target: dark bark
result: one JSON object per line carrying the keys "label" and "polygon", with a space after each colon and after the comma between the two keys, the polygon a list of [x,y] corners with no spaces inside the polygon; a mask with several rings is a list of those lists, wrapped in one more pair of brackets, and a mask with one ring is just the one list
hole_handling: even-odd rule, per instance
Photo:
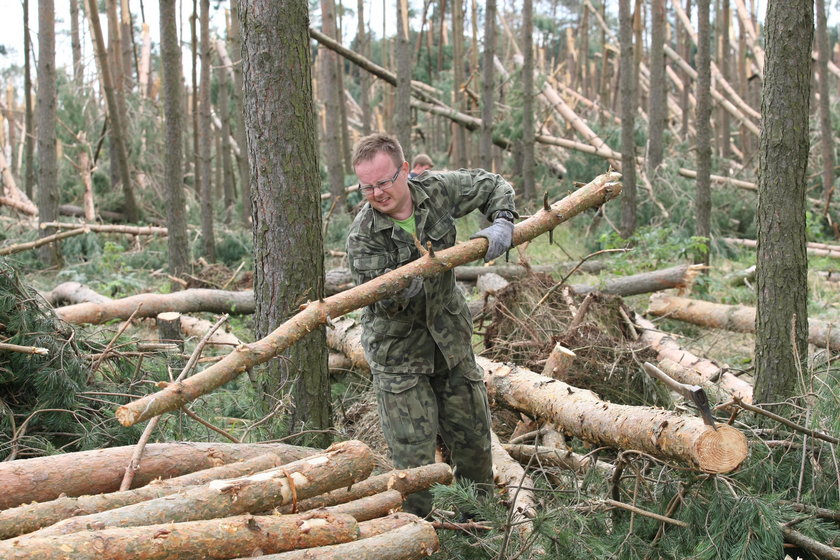
{"label": "dark bark", "polygon": [[823,192],[824,206],[826,214],[832,197],[834,178],[834,142],[831,124],[828,62],[831,55],[827,29],[825,0],[816,0],[816,34],[818,54],[819,90],[819,117],[821,141]]}
{"label": "dark bark", "polygon": [[[681,96],[681,106],[683,113],[681,132],[682,139],[687,139],[689,134],[690,105],[689,103],[690,89],[688,86],[690,81],[687,73],[683,72],[681,74],[685,86]],[[689,31],[685,29],[681,24],[677,24],[678,47],[684,60],[690,61],[691,45],[691,39]],[[685,12],[689,18],[691,18],[692,4],[692,0],[685,0]]]}
{"label": "dark bark", "polygon": [[[245,83],[246,128],[251,165],[255,259],[255,295],[257,303],[256,336],[263,338],[297,311],[301,302],[322,298],[324,289],[323,243],[320,225],[320,187],[315,136],[315,116],[312,99],[307,3],[303,1],[268,3],[256,0],[244,0],[239,7],[243,30],[243,68]],[[322,429],[330,426],[329,381],[324,328],[315,328],[300,343],[285,351],[283,360],[275,360],[263,378],[264,408],[271,410],[292,381],[295,408],[285,428],[291,432],[305,428]],[[288,93],[282,96],[275,95],[280,89]],[[324,444],[325,436],[317,439]]]}
{"label": "dark bark", "polygon": [[620,229],[622,237],[628,238],[633,235],[636,227],[636,172],[634,130],[635,116],[637,105],[636,98],[634,53],[632,19],[630,4],[631,0],[619,0],[619,20],[620,64],[619,91],[621,99],[621,148],[622,156],[621,160],[623,187]]}
{"label": "dark bark", "polygon": [[[344,184],[344,172],[341,151],[341,141],[339,121],[337,117],[340,103],[343,97],[338,90],[337,69],[337,55],[332,51],[325,48],[319,48],[318,52],[320,71],[320,78],[319,89],[327,116],[324,121],[323,153],[326,165],[331,194],[336,208],[341,208],[345,199]],[[336,39],[335,6],[335,0],[321,0],[322,32],[332,39]]]}
{"label": "dark bark", "polygon": [[[360,105],[362,109],[362,134],[367,135],[371,133],[371,122],[372,116],[370,95],[371,81],[369,74],[364,71],[360,71]],[[357,40],[357,44],[358,52],[363,56],[368,57],[368,44],[369,44],[364,15],[364,8],[365,0],[357,0],[357,17],[358,21]]]}
{"label": "dark bark", "polygon": [[29,7],[29,0],[23,0],[24,49],[24,82],[25,116],[24,158],[26,168],[24,180],[24,192],[30,200],[33,196],[33,187],[35,180],[34,151],[34,130],[32,100],[32,90],[30,52]]}
{"label": "dark bark", "polygon": [[182,171],[182,127],[185,121],[182,106],[182,74],[181,49],[177,34],[176,5],[170,0],[159,0],[160,17],[162,94],[165,132],[164,169],[164,178],[167,200],[168,260],[170,273],[176,276],[187,271],[189,262],[189,242],[186,230],[186,210]]}
{"label": "dark bark", "polygon": [[757,266],[757,317],[755,402],[779,402],[797,393],[798,371],[806,366],[808,329],[807,302],[807,265],[805,235],[805,193],[809,138],[808,114],[811,70],[811,46],[813,31],[813,0],[789,0],[785,2],[771,2],[768,6],[766,25],[766,58],[761,110],[763,126],[760,138],[757,223],[758,241]]}
{"label": "dark bark", "polygon": [[665,58],[663,48],[665,37],[665,0],[653,0],[651,7],[650,79],[649,81],[648,126],[647,168],[649,177],[653,177],[658,166],[662,163],[663,153],[663,132],[666,125],[667,115],[667,86],[665,72]]}
{"label": "dark bark", "polygon": [[535,183],[534,140],[534,80],[533,15],[533,0],[524,0],[522,16],[522,46],[523,52],[522,87],[522,195],[527,204],[536,198]]}
{"label": "dark bark", "polygon": [[[718,39],[718,59],[719,70],[726,80],[731,81],[732,77],[731,73],[730,56],[729,31],[730,25],[730,5],[729,0],[721,0],[717,16],[717,20],[719,24]],[[719,111],[719,153],[723,159],[729,159],[731,155],[730,123],[731,121],[729,113],[722,108]]]}
{"label": "dark bark", "polygon": [[193,12],[190,17],[191,43],[191,55],[192,67],[191,65],[192,90],[190,100],[193,147],[192,154],[193,178],[193,187],[197,193],[200,193],[200,185],[199,176],[200,172],[199,145],[199,101],[198,52],[199,48],[198,41],[198,0],[193,0]]}
{"label": "dark bark", "polygon": [[[54,0],[38,0],[38,38],[39,42],[37,108],[38,112],[38,129],[37,134],[39,167],[38,180],[38,196],[39,218],[40,223],[55,221],[58,217],[59,189],[57,181],[56,116],[56,105],[57,101],[55,55],[55,19]],[[40,257],[43,264],[52,266],[60,263],[59,244],[47,244],[40,249]],[[40,230],[40,238],[56,234],[55,228],[45,228]]]}
{"label": "dark bark", "polygon": [[[453,68],[453,107],[462,112],[466,112],[465,107],[464,96],[460,90],[465,81],[464,70],[464,45],[463,0],[452,0],[452,24],[451,35],[453,54],[452,64]],[[463,168],[468,167],[468,163],[466,143],[466,132],[460,127],[454,127],[454,157],[451,161],[458,167]]]}
{"label": "dark bark", "polygon": [[411,98],[412,50],[409,36],[410,30],[407,0],[396,0],[397,16],[396,59],[396,71],[397,83],[395,101],[394,124],[396,135],[402,146],[406,160],[411,161],[412,153],[411,136],[412,128],[410,102]]}
{"label": "dark bark", "polygon": [[199,100],[200,111],[199,120],[199,163],[196,174],[198,190],[200,201],[202,247],[202,254],[210,262],[215,261],[215,243],[212,186],[211,181],[211,151],[212,137],[211,122],[210,81],[211,51],[209,25],[209,0],[200,0],[200,32],[201,62]]}
{"label": "dark bark", "polygon": [[236,110],[236,140],[242,151],[241,155],[237,159],[242,210],[242,219],[244,224],[250,227],[251,209],[250,184],[250,169],[248,159],[247,140],[245,131],[244,120],[243,82],[242,71],[242,51],[239,13],[238,8],[233,8],[231,12],[230,39],[235,88]]}
{"label": "dark bark", "polygon": [[482,120],[480,155],[480,166],[487,170],[492,170],[493,152],[493,126],[495,102],[495,69],[494,60],[496,45],[496,0],[486,0],[485,6],[484,48],[483,55],[482,92],[481,116]]}
{"label": "dark bark", "polygon": [[230,137],[231,133],[229,103],[229,88],[226,69],[220,64],[217,75],[218,79],[218,106],[219,116],[222,125],[220,130],[221,152],[221,159],[217,158],[216,166],[221,168],[221,179],[224,202],[224,217],[225,223],[230,224],[234,203],[233,173],[232,166]]}
{"label": "dark bark", "polygon": [[[697,0],[698,31],[697,73],[698,73],[696,97],[697,101],[696,128],[696,153],[697,169],[695,203],[695,236],[709,238],[711,227],[711,93],[710,25],[709,20],[709,0]],[[709,264],[709,251],[695,255],[695,263]]]}

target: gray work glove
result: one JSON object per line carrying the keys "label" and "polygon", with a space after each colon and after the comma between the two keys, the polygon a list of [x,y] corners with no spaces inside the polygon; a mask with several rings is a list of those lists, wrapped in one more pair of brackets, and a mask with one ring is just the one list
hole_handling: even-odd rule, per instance
{"label": "gray work glove", "polygon": [[496,218],[490,226],[477,232],[469,238],[472,239],[479,237],[483,237],[487,239],[489,244],[487,251],[484,257],[484,262],[488,262],[497,258],[504,254],[511,247],[514,224],[510,221],[504,218]]}
{"label": "gray work glove", "polygon": [[[412,278],[410,284],[399,293],[397,297],[404,299],[410,299],[416,295],[420,293],[423,288],[423,277],[416,276]],[[388,268],[383,273],[389,273],[394,269]]]}

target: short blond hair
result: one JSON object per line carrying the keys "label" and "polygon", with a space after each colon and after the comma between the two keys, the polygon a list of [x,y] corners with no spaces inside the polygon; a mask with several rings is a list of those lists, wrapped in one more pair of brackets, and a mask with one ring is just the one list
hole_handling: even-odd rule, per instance
{"label": "short blond hair", "polygon": [[372,160],[379,153],[384,153],[390,156],[397,168],[402,165],[404,161],[404,152],[399,142],[396,137],[382,133],[373,133],[360,139],[355,147],[352,159],[352,164],[354,168],[361,162]]}

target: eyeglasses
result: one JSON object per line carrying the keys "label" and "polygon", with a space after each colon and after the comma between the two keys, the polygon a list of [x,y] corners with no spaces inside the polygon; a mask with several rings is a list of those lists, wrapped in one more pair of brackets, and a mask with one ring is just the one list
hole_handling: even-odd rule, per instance
{"label": "eyeglasses", "polygon": [[372,194],[375,188],[378,188],[383,191],[390,189],[394,184],[402,170],[402,165],[397,170],[392,178],[381,181],[373,185],[364,185],[360,183],[358,186],[359,190],[363,195],[367,196]]}

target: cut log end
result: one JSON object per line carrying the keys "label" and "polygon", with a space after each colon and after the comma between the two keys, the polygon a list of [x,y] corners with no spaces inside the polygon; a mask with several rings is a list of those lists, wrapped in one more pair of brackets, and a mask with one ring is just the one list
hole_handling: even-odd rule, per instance
{"label": "cut log end", "polygon": [[137,421],[136,414],[130,409],[125,406],[119,406],[115,412],[115,416],[122,426],[127,427],[134,425]]}
{"label": "cut log end", "polygon": [[748,453],[748,446],[746,438],[742,432],[726,424],[717,424],[717,430],[710,427],[698,438],[696,445],[696,454],[699,467],[706,472],[717,473],[728,473],[739,467],[746,458]]}

